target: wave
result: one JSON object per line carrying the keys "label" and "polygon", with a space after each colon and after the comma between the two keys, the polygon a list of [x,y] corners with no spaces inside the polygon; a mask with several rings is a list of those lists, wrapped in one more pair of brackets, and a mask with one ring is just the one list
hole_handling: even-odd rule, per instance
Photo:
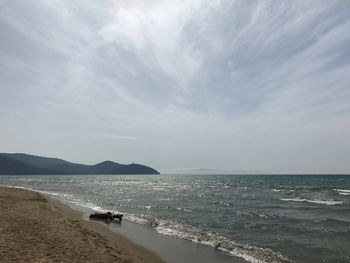
{"label": "wave", "polygon": [[[258,247],[246,244],[241,244],[228,238],[215,233],[215,234],[189,225],[181,224],[173,220],[164,220],[153,218],[148,215],[140,215],[124,213],[121,211],[112,210],[112,212],[119,213],[123,213],[125,219],[139,224],[152,226],[158,233],[191,241],[200,244],[210,246],[229,255],[242,258],[247,261],[253,263],[287,263],[294,262],[283,256],[280,252],[272,251],[271,249]],[[30,189],[23,187],[19,187],[51,195],[57,198],[62,198],[68,202],[78,206],[88,208],[95,211],[107,211],[107,210],[87,200],[81,199],[69,194]]]}
{"label": "wave", "polygon": [[278,192],[291,193],[295,192],[295,190],[293,189],[288,188],[284,188],[282,189],[270,189],[274,192]]}
{"label": "wave", "polygon": [[305,202],[317,204],[330,205],[342,205],[346,203],[344,201],[326,200],[312,200],[296,197],[298,198],[280,198],[280,200],[285,201],[301,202]]}
{"label": "wave", "polygon": [[44,194],[48,195],[59,196],[61,195],[55,192],[40,190],[34,190],[30,189],[30,190]]}
{"label": "wave", "polygon": [[332,189],[335,191],[340,195],[350,195],[350,190],[346,189]]}
{"label": "wave", "polygon": [[250,245],[241,244],[218,234],[215,234],[208,231],[205,231],[190,225],[181,224],[173,220],[166,220],[153,218],[147,215],[124,214],[125,219],[136,223],[153,227],[158,233],[169,236],[191,241],[196,243],[213,247],[229,255],[242,258],[251,263],[282,263],[293,262],[279,253],[266,248],[262,248]]}
{"label": "wave", "polygon": [[334,226],[335,224],[340,225],[342,225],[348,227],[350,223],[350,221],[343,220],[334,218],[323,218],[317,221],[320,223],[321,223]]}
{"label": "wave", "polygon": [[346,189],[333,189],[333,190],[341,192],[345,192],[350,193],[350,190]]}
{"label": "wave", "polygon": [[275,218],[276,216],[277,215],[272,215],[260,212],[259,214],[259,212],[255,213],[251,213],[239,211],[238,212],[237,210],[236,215],[240,216],[244,216],[252,218],[255,217],[263,218],[268,219]]}
{"label": "wave", "polygon": [[138,206],[139,209],[144,210],[149,210],[153,207],[150,205],[145,206],[139,205],[141,206]]}
{"label": "wave", "polygon": [[188,213],[192,213],[193,211],[187,208],[177,207],[176,210],[181,211],[187,212]]}
{"label": "wave", "polygon": [[88,208],[93,210],[97,212],[107,212],[108,210],[94,204],[90,202],[82,203],[84,202],[69,200],[69,202],[70,202],[77,206]]}

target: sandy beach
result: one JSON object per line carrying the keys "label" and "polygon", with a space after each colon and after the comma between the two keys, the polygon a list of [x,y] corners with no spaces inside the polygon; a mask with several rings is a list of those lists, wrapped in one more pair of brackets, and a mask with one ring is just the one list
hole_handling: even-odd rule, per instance
{"label": "sandy beach", "polygon": [[124,237],[111,232],[107,227],[97,222],[83,220],[81,213],[56,200],[44,196],[36,192],[13,188],[0,187],[0,209],[1,213],[0,222],[0,254],[1,262],[120,262],[151,263],[163,262],[159,257],[146,249],[138,245],[133,243]]}

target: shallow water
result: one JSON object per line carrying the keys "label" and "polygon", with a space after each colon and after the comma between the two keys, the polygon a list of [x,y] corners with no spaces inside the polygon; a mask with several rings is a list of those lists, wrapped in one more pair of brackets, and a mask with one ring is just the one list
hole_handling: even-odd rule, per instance
{"label": "shallow water", "polygon": [[70,202],[98,210],[111,210],[123,212],[128,220],[153,227],[157,232],[169,236],[173,236],[201,244],[215,247],[220,251],[251,262],[350,262],[350,176],[329,175],[186,175],[88,175],[84,176],[0,176],[0,184],[23,187],[56,195]]}

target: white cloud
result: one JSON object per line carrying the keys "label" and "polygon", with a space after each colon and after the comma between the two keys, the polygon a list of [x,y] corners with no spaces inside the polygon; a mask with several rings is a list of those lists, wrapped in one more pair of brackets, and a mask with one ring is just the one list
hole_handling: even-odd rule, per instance
{"label": "white cloud", "polygon": [[226,170],[264,170],[269,172],[348,172],[350,168],[344,156],[349,156],[350,108],[349,70],[350,18],[348,1],[321,1],[315,2],[295,1],[203,1],[199,0],[177,1],[103,1],[21,1],[0,1],[0,112],[2,147],[4,151],[23,151],[63,157],[81,162],[115,158],[121,162],[145,162],[160,169],[190,167],[211,167]]}

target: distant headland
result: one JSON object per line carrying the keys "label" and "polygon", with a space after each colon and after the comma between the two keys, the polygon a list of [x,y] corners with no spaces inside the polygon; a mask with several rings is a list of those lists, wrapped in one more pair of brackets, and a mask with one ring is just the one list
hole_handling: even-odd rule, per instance
{"label": "distant headland", "polygon": [[93,165],[78,164],[55,158],[51,158],[20,153],[0,153],[0,175],[72,175],[95,174],[159,174],[158,171],[150,167],[140,164],[133,163],[126,165],[110,161],[106,161]]}

